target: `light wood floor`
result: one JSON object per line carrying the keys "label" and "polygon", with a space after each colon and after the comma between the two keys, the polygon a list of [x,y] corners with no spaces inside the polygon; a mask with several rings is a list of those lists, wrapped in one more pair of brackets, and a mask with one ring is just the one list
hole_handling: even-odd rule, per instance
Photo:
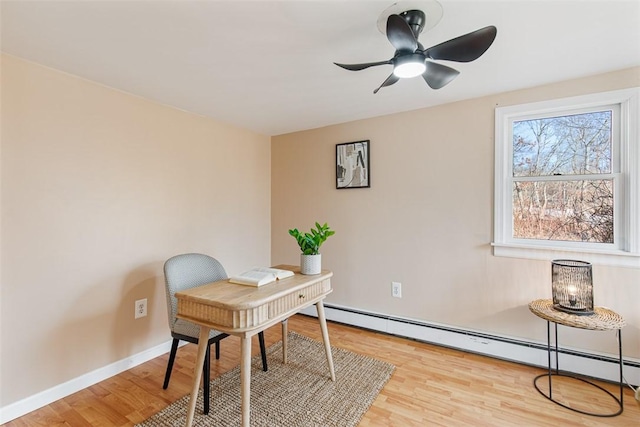
{"label": "light wood floor", "polygon": [[[625,407],[622,415],[612,418],[600,418],[578,414],[556,405],[542,397],[533,387],[531,380],[543,370],[350,327],[329,322],[331,345],[374,357],[394,364],[397,369],[360,423],[361,427],[386,426],[640,426],[640,405],[635,400],[631,389],[625,387]],[[162,386],[168,355],[159,357],[58,401],[6,424],[5,427],[41,426],[133,426],[189,392],[196,347],[190,344],[179,350],[168,390],[163,390]],[[581,408],[591,411],[611,410],[616,403],[593,387],[569,385],[554,387],[554,396],[566,398]],[[221,360],[212,359],[212,379],[239,364],[239,339],[230,337],[221,341]],[[321,337],[317,319],[298,315],[289,320],[289,329],[320,341]],[[280,339],[280,326],[265,331],[267,347]],[[617,386],[601,383],[605,388],[618,395]],[[258,354],[257,339],[252,348]]]}

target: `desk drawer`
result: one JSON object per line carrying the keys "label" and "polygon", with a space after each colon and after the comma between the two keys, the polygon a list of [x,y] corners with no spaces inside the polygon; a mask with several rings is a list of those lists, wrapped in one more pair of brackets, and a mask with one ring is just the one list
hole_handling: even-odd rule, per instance
{"label": "desk drawer", "polygon": [[303,306],[312,300],[330,291],[331,287],[329,279],[313,284],[296,292],[286,295],[283,297],[269,303],[269,318],[271,319],[279,315]]}

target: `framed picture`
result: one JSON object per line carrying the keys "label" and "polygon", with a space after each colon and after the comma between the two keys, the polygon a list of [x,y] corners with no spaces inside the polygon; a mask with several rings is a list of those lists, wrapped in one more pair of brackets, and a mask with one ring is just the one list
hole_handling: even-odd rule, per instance
{"label": "framed picture", "polygon": [[355,142],[336,144],[336,189],[355,188],[366,188],[370,187],[370,157],[369,140]]}

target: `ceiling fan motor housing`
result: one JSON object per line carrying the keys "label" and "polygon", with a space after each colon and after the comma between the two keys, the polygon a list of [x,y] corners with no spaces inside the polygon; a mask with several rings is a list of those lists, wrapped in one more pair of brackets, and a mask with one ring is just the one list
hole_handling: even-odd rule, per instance
{"label": "ceiling fan motor housing", "polygon": [[420,10],[409,10],[399,14],[407,23],[411,29],[417,41],[419,36],[423,30],[426,22],[426,17],[425,13]]}

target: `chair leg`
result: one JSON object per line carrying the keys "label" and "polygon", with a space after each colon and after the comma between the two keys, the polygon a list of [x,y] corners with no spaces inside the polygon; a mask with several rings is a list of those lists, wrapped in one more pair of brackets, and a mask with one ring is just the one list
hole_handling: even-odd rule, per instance
{"label": "chair leg", "polygon": [[173,338],[172,345],[169,358],[166,372],[163,387],[163,389],[167,389],[169,384],[171,374],[177,351],[177,348],[179,343],[179,339]]}
{"label": "chair leg", "polygon": [[263,369],[266,372],[268,370],[267,363],[266,352],[265,345],[264,334],[265,333],[261,332],[258,335],[260,348],[261,352],[262,361]]}
{"label": "chair leg", "polygon": [[216,359],[219,359],[220,357],[220,340],[219,340],[215,342],[215,355]]}
{"label": "chair leg", "polygon": [[203,396],[204,404],[203,412],[206,416],[209,412],[210,400],[210,358],[211,354],[209,345],[207,346],[203,368]]}

